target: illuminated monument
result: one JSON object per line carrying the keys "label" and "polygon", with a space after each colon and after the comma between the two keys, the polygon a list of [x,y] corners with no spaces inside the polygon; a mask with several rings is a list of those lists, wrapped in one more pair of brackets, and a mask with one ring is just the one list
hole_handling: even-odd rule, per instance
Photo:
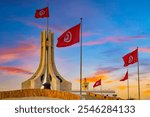
{"label": "illuminated monument", "polygon": [[22,83],[22,89],[47,89],[56,90],[67,91],[71,91],[72,84],[64,79],[58,72],[55,65],[54,58],[54,36],[53,32],[48,32],[48,34],[47,35],[45,30],[41,32],[41,49],[40,62],[39,66],[37,70],[33,75],[32,77],[27,80],[23,82]]}

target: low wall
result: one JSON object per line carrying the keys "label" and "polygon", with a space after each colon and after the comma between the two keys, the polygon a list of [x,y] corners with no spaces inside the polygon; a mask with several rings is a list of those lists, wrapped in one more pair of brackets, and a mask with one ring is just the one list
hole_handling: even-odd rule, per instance
{"label": "low wall", "polygon": [[4,91],[0,92],[0,99],[4,99],[8,98],[7,99],[11,98],[15,98],[30,97],[42,97],[40,96],[45,97],[54,98],[66,100],[80,100],[80,96],[78,95],[73,94],[68,92],[53,90],[43,89],[24,89],[20,90],[16,90],[8,91]]}
{"label": "low wall", "polygon": [[123,100],[120,98],[113,97],[107,96],[105,96],[101,94],[97,94],[89,92],[86,92],[86,95],[88,95],[92,97],[94,97],[100,100]]}

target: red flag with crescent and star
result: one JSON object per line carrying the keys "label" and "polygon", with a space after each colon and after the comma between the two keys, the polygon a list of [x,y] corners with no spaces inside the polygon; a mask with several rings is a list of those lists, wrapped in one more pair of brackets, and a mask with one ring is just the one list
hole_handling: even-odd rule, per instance
{"label": "red flag with crescent and star", "polygon": [[74,44],[79,42],[80,40],[80,24],[77,25],[71,28],[66,31],[59,37],[58,36],[58,41],[56,46],[59,47],[65,47],[70,46]]}
{"label": "red flag with crescent and star", "polygon": [[124,81],[128,79],[128,71],[127,71],[123,79],[119,80],[121,81]]}
{"label": "red flag with crescent and star", "polygon": [[93,84],[93,88],[97,87],[97,86],[101,85],[101,79],[97,81],[96,81],[94,85]]}
{"label": "red flag with crescent and star", "polygon": [[36,10],[35,17],[36,18],[42,18],[49,17],[49,11],[48,7],[44,7],[46,8]]}
{"label": "red flag with crescent and star", "polygon": [[129,66],[127,65],[133,64],[137,62],[138,62],[138,49],[137,49],[133,51],[132,52],[127,54],[123,57],[122,57],[124,61],[124,67]]}

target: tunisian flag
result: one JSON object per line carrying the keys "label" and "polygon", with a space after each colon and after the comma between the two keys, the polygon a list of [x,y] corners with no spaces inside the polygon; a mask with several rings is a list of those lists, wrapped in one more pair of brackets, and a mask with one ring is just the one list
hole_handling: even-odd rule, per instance
{"label": "tunisian flag", "polygon": [[124,67],[129,66],[127,65],[133,64],[137,62],[138,62],[138,49],[137,49],[132,52],[127,54],[123,57],[122,57],[124,61]]}
{"label": "tunisian flag", "polygon": [[97,87],[97,86],[101,85],[101,79],[97,81],[96,81],[94,85],[93,84],[93,88]]}
{"label": "tunisian flag", "polygon": [[49,11],[48,7],[44,7],[46,8],[36,10],[35,17],[36,18],[42,18],[49,17]]}
{"label": "tunisian flag", "polygon": [[74,44],[79,42],[80,40],[80,24],[77,25],[69,29],[62,34],[58,39],[57,45],[55,46],[59,47],[63,47],[70,46]]}
{"label": "tunisian flag", "polygon": [[128,79],[128,71],[127,71],[123,79],[119,80],[121,81],[124,81]]}

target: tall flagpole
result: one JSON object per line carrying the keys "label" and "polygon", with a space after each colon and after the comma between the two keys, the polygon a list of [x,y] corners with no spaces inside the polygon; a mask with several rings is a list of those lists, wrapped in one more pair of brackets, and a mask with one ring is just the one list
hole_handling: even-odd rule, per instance
{"label": "tall flagpole", "polygon": [[[128,100],[129,98],[129,78],[128,76],[127,83],[127,88],[128,86],[127,90]],[[128,70],[127,71],[128,73]]]}
{"label": "tall flagpole", "polygon": [[[48,35],[49,25],[49,17],[47,17],[47,25],[46,25],[47,37],[48,39]],[[47,8],[49,5],[48,0],[47,1]],[[48,9],[48,14],[49,12],[49,7]]]}
{"label": "tall flagpole", "polygon": [[82,101],[82,18],[80,18],[81,23],[80,21],[81,28],[80,33],[81,34],[80,37],[80,98]]}
{"label": "tall flagpole", "polygon": [[47,18],[47,36],[48,34],[49,26],[48,17]]}
{"label": "tall flagpole", "polygon": [[[139,55],[137,55],[138,59],[137,65],[138,77],[138,95],[140,101],[140,83],[139,70]],[[138,46],[137,49],[138,51]],[[138,54],[138,53],[137,52],[137,54]]]}

